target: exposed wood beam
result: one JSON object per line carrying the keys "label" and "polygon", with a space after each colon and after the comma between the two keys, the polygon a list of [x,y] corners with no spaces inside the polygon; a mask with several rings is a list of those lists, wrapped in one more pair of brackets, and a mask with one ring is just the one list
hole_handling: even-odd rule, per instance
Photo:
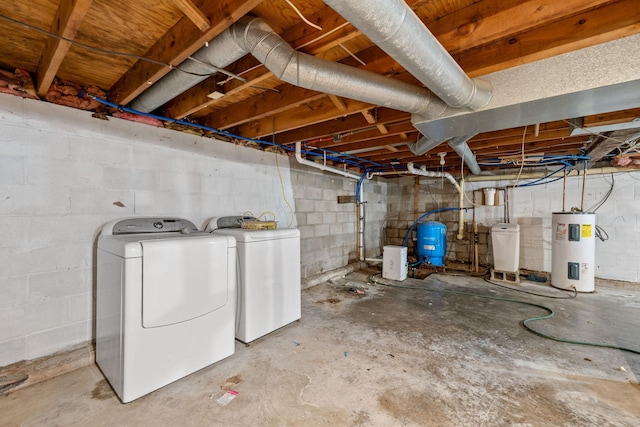
{"label": "exposed wood beam", "polygon": [[366,110],[361,113],[367,122],[367,123],[371,124],[375,124],[376,123],[376,119],[374,115],[371,110]]}
{"label": "exposed wood beam", "polygon": [[[39,62],[36,74],[37,76],[37,91],[38,95],[43,96],[46,94],[61,64],[71,45],[71,43],[67,41],[48,36],[45,47]],[[94,0],[61,0],[58,6],[51,28],[51,32],[68,39],[74,39],[93,1]]]}
{"label": "exposed wood beam", "polygon": [[326,97],[314,104],[289,110],[287,115],[266,117],[260,120],[249,122],[234,129],[234,133],[251,138],[258,138],[280,132],[296,129],[301,127],[323,122],[345,116],[345,114],[356,114],[371,108],[371,104],[350,100],[346,101],[347,112],[338,111],[333,104]]}
{"label": "exposed wood beam", "polygon": [[[338,146],[344,144],[356,142],[361,142],[369,140],[379,139],[381,136],[379,131],[376,126],[375,128],[364,129],[360,129],[355,132],[349,132],[343,135],[340,142],[331,141],[319,143],[318,146],[324,148],[329,148]],[[388,124],[389,133],[386,134],[386,136],[396,135],[404,140],[408,139],[407,133],[415,132],[416,130],[411,123],[404,123],[400,124]]]}
{"label": "exposed wood beam", "polygon": [[[176,66],[202,47],[205,43],[219,34],[263,1],[261,0],[224,0],[226,1],[206,2],[202,5],[202,11],[213,25],[205,32],[194,32],[191,20],[185,16],[176,23],[144,56],[151,59]],[[120,104],[127,104],[133,99],[149,87],[149,82],[155,82],[170,71],[168,67],[140,60],[135,63],[119,80],[110,90],[111,94],[110,100]]]}
{"label": "exposed wood beam", "polygon": [[339,97],[329,94],[331,95],[327,95],[337,109],[342,112],[346,112],[347,110],[346,104]]}
{"label": "exposed wood beam", "polygon": [[385,125],[383,124],[376,124],[377,129],[381,132],[380,133],[384,135],[389,133],[389,131]]}
{"label": "exposed wood beam", "polygon": [[210,24],[209,20],[191,0],[173,0],[177,6],[200,30],[204,32],[210,28]]}
{"label": "exposed wood beam", "polygon": [[471,76],[478,76],[568,52],[630,35],[639,33],[638,14],[629,12],[638,8],[637,0],[621,0],[598,8],[594,8],[514,35],[509,35],[493,42],[472,48],[453,55],[462,68]]}
{"label": "exposed wood beam", "polygon": [[[358,114],[345,117],[340,117],[333,120],[311,125],[301,129],[297,129],[289,131],[276,135],[275,139],[277,143],[285,144],[327,136],[332,136],[335,134],[341,134],[356,131],[365,128],[369,128],[370,126],[361,115]],[[409,115],[406,113],[395,110],[384,108],[378,108],[378,118],[381,123],[395,123],[406,119]]]}
{"label": "exposed wood beam", "polygon": [[431,32],[435,34],[442,45],[452,54],[486,44],[515,33],[519,33],[535,27],[547,24],[552,21],[600,6],[607,3],[611,3],[611,0],[565,0],[551,3],[539,0],[501,0],[498,7],[495,2],[479,1],[437,20],[426,23]]}
{"label": "exposed wood beam", "polygon": [[[291,108],[297,107],[306,103],[314,102],[327,96],[321,93],[302,88],[289,85],[282,85],[277,88],[279,92],[267,91],[259,97],[253,97],[245,101],[233,104],[207,117],[204,121],[208,126],[220,129],[225,129],[245,123],[247,117],[257,120],[272,115],[277,115]],[[262,102],[254,102],[259,99]]]}

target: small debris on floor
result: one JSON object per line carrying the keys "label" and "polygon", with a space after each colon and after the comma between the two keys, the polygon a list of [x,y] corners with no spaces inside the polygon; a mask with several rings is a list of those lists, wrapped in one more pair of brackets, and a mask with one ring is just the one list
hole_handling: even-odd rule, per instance
{"label": "small debris on floor", "polygon": [[221,389],[227,391],[231,389],[242,382],[240,375],[236,375],[234,376],[226,379],[224,384],[220,386]]}
{"label": "small debris on floor", "polygon": [[350,289],[349,287],[349,292],[358,295],[365,295],[365,291],[357,288],[351,287]]}
{"label": "small debris on floor", "polygon": [[296,346],[300,346],[300,343],[293,341],[293,345]]}
{"label": "small debris on floor", "polygon": [[[229,403],[239,394],[237,391],[233,390],[228,390],[225,394],[216,400],[217,403],[221,406],[225,406]],[[213,397],[213,393],[210,397],[211,398]]]}
{"label": "small debris on floor", "polygon": [[622,372],[625,372],[626,374],[627,370],[622,366],[621,366],[617,368],[616,369]]}
{"label": "small debris on floor", "polygon": [[585,357],[584,360],[589,362],[593,361],[589,358]]}
{"label": "small debris on floor", "polygon": [[348,352],[346,351],[344,351],[344,357],[347,357],[348,356]]}
{"label": "small debris on floor", "polygon": [[332,304],[335,304],[341,302],[341,300],[337,298],[329,298],[325,301],[330,303]]}

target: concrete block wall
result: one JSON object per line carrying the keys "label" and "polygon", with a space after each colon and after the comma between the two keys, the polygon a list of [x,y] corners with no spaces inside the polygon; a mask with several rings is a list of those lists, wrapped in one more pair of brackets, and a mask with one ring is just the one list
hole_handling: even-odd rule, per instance
{"label": "concrete block wall", "polygon": [[[95,242],[102,225],[111,220],[131,216],[177,216],[189,218],[201,227],[209,217],[232,214],[273,212],[281,226],[296,226],[294,188],[292,184],[288,158],[280,156],[279,176],[274,154],[214,140],[111,118],[107,121],[91,118],[91,113],[31,100],[0,94],[0,366],[46,355],[92,340],[94,335]],[[295,211],[290,211],[285,198]]]}
{"label": "concrete block wall", "polygon": [[[357,181],[337,175],[324,172],[292,162],[291,173],[297,210],[296,216],[301,235],[301,245],[302,277],[308,277],[338,268],[358,260],[356,244],[356,203],[338,203],[338,196],[355,196]],[[387,208],[385,183],[374,180],[363,184],[364,199],[366,203],[366,248],[368,257],[375,257],[381,255],[382,237],[382,226]]]}
{"label": "concrete block wall", "polygon": [[[633,282],[640,282],[640,170],[614,174],[615,186],[608,199],[596,212],[596,224],[603,228],[610,238],[606,242],[596,239],[596,278]],[[507,198],[510,209],[509,220],[520,225],[520,267],[529,270],[550,272],[552,252],[552,213],[562,211],[563,205],[563,184],[561,180],[548,184],[528,187],[508,188]],[[491,225],[505,221],[504,193],[499,194],[496,206],[476,206],[475,215],[479,225],[480,263],[487,264],[493,263],[490,234]],[[400,178],[388,184],[389,216],[399,215],[401,211],[413,203],[413,178]],[[420,178],[420,200],[426,200],[426,205],[420,205],[424,212],[440,207],[457,205],[456,193],[447,194],[437,190],[441,180]],[[612,179],[610,174],[587,176],[584,195],[584,211],[590,211],[597,207],[605,198],[611,187]],[[439,219],[448,226],[448,248],[447,255],[448,259],[468,260],[468,237],[461,241],[456,241],[457,224],[453,218]],[[565,202],[565,210],[582,207],[583,176],[567,178]],[[476,204],[482,203],[482,188],[513,186],[514,182],[505,181],[466,182],[465,189],[469,200],[476,194]],[[387,229],[387,244],[396,244],[391,236],[406,234],[406,223],[390,223],[388,227],[396,227],[395,231]],[[472,212],[465,213],[465,227],[467,236],[471,226]],[[470,201],[466,199],[465,206],[471,206]],[[403,199],[406,204],[397,203]]]}

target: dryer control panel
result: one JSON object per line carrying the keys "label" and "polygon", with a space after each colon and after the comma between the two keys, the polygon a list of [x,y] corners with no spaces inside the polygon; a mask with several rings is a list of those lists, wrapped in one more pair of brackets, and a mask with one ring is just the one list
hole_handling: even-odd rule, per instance
{"label": "dryer control panel", "polygon": [[115,223],[112,229],[112,235],[152,233],[181,232],[186,233],[197,232],[198,228],[190,221],[180,218],[173,218],[152,217],[148,218],[134,218],[124,219]]}

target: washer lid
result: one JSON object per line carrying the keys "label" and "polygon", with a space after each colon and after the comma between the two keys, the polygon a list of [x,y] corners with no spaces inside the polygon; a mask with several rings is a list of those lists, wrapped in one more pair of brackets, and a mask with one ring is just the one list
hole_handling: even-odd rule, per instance
{"label": "washer lid", "polygon": [[228,263],[235,265],[235,257],[230,260],[228,251],[230,238],[211,235],[207,238],[197,238],[144,240],[140,242],[143,251],[142,264],[143,283],[142,288],[142,326],[146,328],[160,327],[187,321],[214,311],[226,305],[229,299],[229,290]]}

